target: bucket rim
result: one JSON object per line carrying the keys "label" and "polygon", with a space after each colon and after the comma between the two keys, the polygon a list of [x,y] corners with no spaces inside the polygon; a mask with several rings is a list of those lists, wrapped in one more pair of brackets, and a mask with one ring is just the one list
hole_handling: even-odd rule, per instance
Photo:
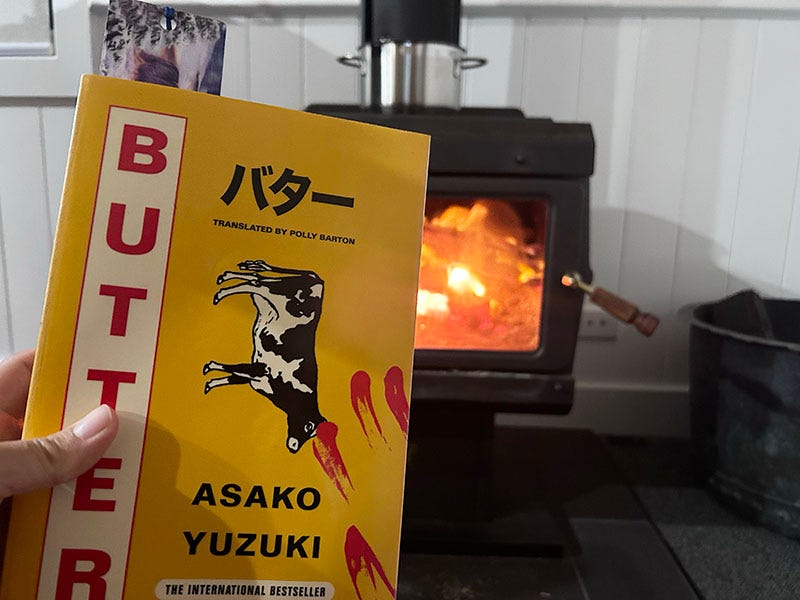
{"label": "bucket rim", "polygon": [[800,353],[800,343],[796,343],[750,335],[741,333],[709,323],[699,316],[700,312],[707,309],[715,304],[715,302],[700,304],[694,308],[692,312],[691,326],[700,328],[715,334],[734,339],[749,344],[782,349],[795,353]]}

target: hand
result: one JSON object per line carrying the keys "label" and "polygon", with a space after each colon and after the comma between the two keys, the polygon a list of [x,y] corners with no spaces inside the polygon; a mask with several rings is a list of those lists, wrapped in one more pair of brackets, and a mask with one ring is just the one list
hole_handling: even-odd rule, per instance
{"label": "hand", "polygon": [[45,437],[21,441],[22,419],[24,415],[33,361],[33,351],[26,351],[11,356],[0,363],[0,500],[13,495],[53,486],[76,478],[95,464],[110,445],[118,430],[118,420],[115,412],[107,405],[100,405],[72,426]]}

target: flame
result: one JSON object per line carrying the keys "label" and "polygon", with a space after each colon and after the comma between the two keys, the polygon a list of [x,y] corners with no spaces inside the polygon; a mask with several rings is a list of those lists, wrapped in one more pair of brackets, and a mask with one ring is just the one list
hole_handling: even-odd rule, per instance
{"label": "flame", "polygon": [[447,295],[428,291],[429,290],[419,289],[417,297],[417,314],[423,316],[431,314],[445,314],[449,313],[449,299]]}
{"label": "flame", "polygon": [[452,265],[447,268],[448,276],[447,280],[449,288],[459,293],[464,294],[471,293],[480,298],[486,296],[486,288],[475,275],[473,275],[467,267],[459,265]]}
{"label": "flame", "polygon": [[518,266],[519,268],[519,272],[518,281],[523,284],[533,281],[539,277],[540,277],[540,271],[538,271],[534,268],[524,263],[520,263]]}
{"label": "flame", "polygon": [[416,348],[499,350],[534,350],[538,345],[544,269],[544,230],[546,203],[534,200],[521,204],[534,215],[527,226],[511,202],[491,199],[476,199],[468,206],[463,200],[448,203],[445,198],[428,198],[433,214],[426,217],[424,225],[419,287],[417,301]]}

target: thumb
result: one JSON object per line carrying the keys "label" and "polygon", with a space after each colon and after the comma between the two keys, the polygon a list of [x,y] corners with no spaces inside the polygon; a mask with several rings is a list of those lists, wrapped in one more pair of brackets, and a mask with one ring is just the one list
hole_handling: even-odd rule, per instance
{"label": "thumb", "polygon": [[116,413],[106,405],[100,405],[72,426],[48,436],[29,440],[0,442],[0,500],[10,496],[57,485],[76,478],[94,465],[110,445],[118,430],[118,419]]}

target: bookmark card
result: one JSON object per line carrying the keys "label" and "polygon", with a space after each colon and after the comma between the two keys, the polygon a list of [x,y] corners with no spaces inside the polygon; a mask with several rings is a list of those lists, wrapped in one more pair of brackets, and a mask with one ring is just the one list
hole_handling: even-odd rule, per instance
{"label": "bookmark card", "polygon": [[164,85],[219,95],[221,86],[226,27],[223,22],[166,7],[161,7],[137,0],[110,0],[105,35],[100,64],[100,74],[108,76]]}

